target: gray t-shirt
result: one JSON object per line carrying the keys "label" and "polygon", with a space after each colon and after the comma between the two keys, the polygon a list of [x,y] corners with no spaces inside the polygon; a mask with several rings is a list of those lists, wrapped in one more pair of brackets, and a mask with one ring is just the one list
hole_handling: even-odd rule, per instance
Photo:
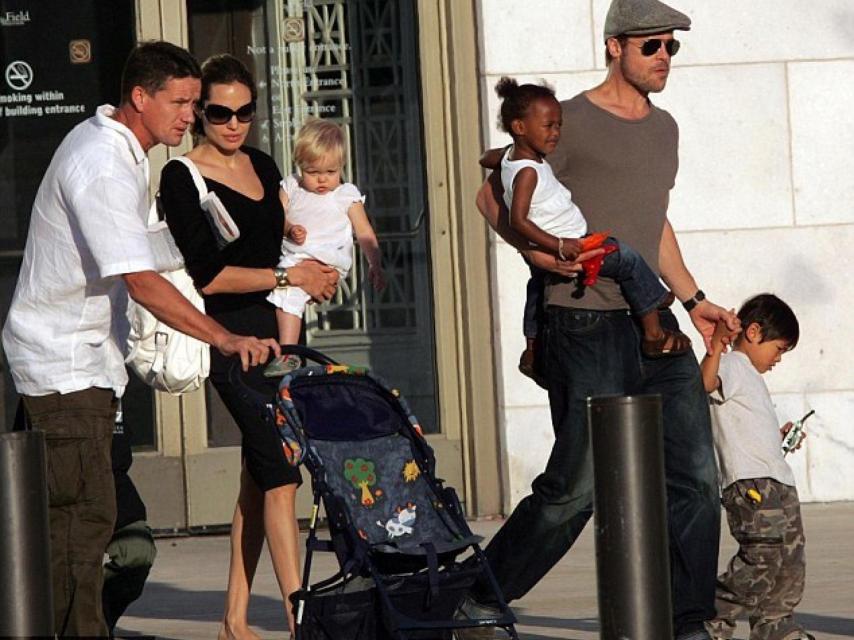
{"label": "gray t-shirt", "polygon": [[720,473],[720,485],[722,489],[739,480],[768,477],[790,486],[796,485],[793,472],[785,460],[781,448],[782,438],[776,413],[766,385],[761,375],[752,364],[747,355],[739,351],[733,351],[721,355],[719,370],[720,388],[711,394],[712,429]]}
{"label": "gray t-shirt", "polygon": [[[678,166],[678,126],[670,114],[652,105],[649,115],[639,120],[627,120],[595,105],[583,93],[561,103],[563,122],[560,142],[548,159],[558,179],[571,191],[573,199],[587,219],[589,232],[607,231],[639,252],[654,271],[658,272],[659,246],[669,201],[669,194],[674,185]],[[594,286],[586,288],[583,296],[576,298],[577,285],[568,281],[549,284],[546,294],[547,304],[566,307],[605,310],[629,308],[614,280],[600,278]]]}

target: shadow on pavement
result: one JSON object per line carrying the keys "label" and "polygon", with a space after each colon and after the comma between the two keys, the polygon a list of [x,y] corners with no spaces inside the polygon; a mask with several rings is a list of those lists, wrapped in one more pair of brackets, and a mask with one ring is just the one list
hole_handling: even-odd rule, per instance
{"label": "shadow on pavement", "polygon": [[[517,608],[515,611],[519,625],[548,628],[595,632],[599,630],[599,621],[595,618],[561,618],[530,615],[523,614]],[[534,636],[526,635],[526,638],[538,638],[542,636]]]}
{"label": "shadow on pavement", "polygon": [[[150,581],[145,584],[143,595],[127,609],[126,615],[142,618],[193,621],[218,622],[222,618],[225,599],[225,590],[202,591],[196,590],[184,590],[167,584]],[[252,594],[249,607],[250,624],[261,629],[271,631],[284,631],[286,625],[284,609],[281,599]],[[122,627],[120,618],[118,627]],[[127,637],[133,637],[129,631]]]}
{"label": "shadow on pavement", "polygon": [[854,619],[807,613],[801,613],[795,610],[795,619],[809,631],[829,633],[843,636],[854,637]]}

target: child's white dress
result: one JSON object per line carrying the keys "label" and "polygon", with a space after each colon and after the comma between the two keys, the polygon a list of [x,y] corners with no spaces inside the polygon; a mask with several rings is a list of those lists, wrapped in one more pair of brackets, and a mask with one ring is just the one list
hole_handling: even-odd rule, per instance
{"label": "child's white dress", "polygon": [[[335,268],[342,277],[346,276],[352,265],[353,229],[347,212],[354,202],[364,202],[365,198],[354,184],[346,183],[325,194],[316,194],[303,189],[295,176],[291,175],[283,179],[281,184],[288,198],[289,206],[285,216],[289,224],[303,226],[306,230],[306,240],[301,246],[284,237],[282,243],[282,255],[278,266],[285,268],[291,267],[306,259],[314,259]],[[282,289],[275,289],[268,295],[267,300],[284,311],[301,317],[310,296],[298,287],[293,286]]]}

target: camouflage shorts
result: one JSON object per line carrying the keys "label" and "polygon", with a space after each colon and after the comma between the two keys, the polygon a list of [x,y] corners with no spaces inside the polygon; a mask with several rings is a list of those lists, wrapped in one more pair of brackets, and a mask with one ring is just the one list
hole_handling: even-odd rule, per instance
{"label": "camouflage shorts", "polygon": [[730,561],[726,570],[718,579],[716,594],[717,618],[708,625],[716,638],[731,638],[735,628],[735,620],[742,615],[748,615],[751,629],[750,640],[783,640],[796,636],[802,630],[791,614],[803,595],[805,573],[804,536],[797,490],[768,477],[736,481],[723,490],[723,501],[731,533],[739,544],[739,551]]}

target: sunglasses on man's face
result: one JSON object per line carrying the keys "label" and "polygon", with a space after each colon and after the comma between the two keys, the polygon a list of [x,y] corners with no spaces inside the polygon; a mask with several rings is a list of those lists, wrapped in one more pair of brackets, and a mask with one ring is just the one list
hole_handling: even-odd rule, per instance
{"label": "sunglasses on man's face", "polygon": [[658,38],[651,38],[653,39],[648,39],[639,44],[639,47],[643,56],[647,57],[655,55],[660,50],[663,45],[671,58],[678,53],[681,44],[680,41],[673,39],[666,40]]}
{"label": "sunglasses on man's face", "polygon": [[256,103],[252,101],[234,110],[222,105],[214,104],[207,104],[202,111],[206,119],[210,124],[219,125],[225,124],[231,121],[232,117],[236,117],[239,122],[244,123],[252,122],[255,116],[256,108]]}

